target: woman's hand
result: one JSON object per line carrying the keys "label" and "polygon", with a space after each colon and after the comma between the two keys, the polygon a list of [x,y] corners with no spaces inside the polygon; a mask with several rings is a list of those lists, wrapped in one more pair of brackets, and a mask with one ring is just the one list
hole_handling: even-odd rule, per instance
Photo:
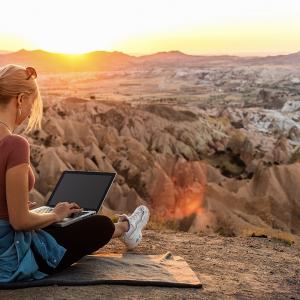
{"label": "woman's hand", "polygon": [[74,202],[71,203],[67,202],[59,202],[54,208],[52,211],[57,217],[57,222],[58,222],[69,216],[73,213],[79,212],[84,210],[81,208],[80,208],[78,204]]}
{"label": "woman's hand", "polygon": [[36,202],[28,201],[28,206],[29,210],[33,208],[35,206],[36,206],[37,203]]}

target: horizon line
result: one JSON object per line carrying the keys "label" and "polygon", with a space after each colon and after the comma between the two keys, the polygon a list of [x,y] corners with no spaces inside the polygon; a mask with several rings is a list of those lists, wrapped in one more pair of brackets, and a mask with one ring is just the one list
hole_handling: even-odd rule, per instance
{"label": "horizon line", "polygon": [[161,53],[175,52],[179,52],[185,55],[196,56],[230,56],[247,57],[252,56],[259,57],[270,56],[287,55],[296,53],[300,52],[300,50],[296,51],[286,52],[267,52],[269,51],[264,52],[260,51],[256,52],[251,51],[247,52],[247,51],[243,52],[231,53],[226,52],[222,53],[213,53],[215,52],[207,53],[197,53],[199,54],[191,53],[187,53],[180,50],[164,50],[146,54],[119,51],[117,50],[93,50],[85,52],[79,53],[75,53],[57,52],[45,50],[40,48],[41,49],[33,49],[29,50],[24,48],[20,48],[19,50],[1,50],[0,48],[0,55],[2,54],[11,53],[15,53],[23,50],[24,51],[41,51],[56,54],[71,55],[76,56],[88,54],[94,52],[111,52],[111,53],[115,52],[122,53],[127,55],[139,57],[140,56],[144,56],[156,54]]}

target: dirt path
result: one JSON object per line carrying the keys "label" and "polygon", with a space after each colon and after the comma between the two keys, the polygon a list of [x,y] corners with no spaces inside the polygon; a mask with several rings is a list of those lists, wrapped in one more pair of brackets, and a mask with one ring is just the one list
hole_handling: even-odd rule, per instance
{"label": "dirt path", "polygon": [[[144,239],[142,243],[134,252],[149,254],[161,254],[169,250],[175,255],[179,255],[185,258],[192,268],[197,274],[203,284],[203,289],[191,289],[144,287],[114,286],[105,285],[74,287],[53,286],[53,287],[19,289],[12,291],[0,291],[0,299],[18,299],[22,300],[31,299],[120,299],[212,299],[220,298],[225,299],[233,298],[238,299],[300,299],[300,264],[299,249],[295,246],[290,246],[282,242],[265,238],[248,238],[212,236],[199,236],[195,234],[169,231],[161,232],[146,230],[144,234]],[[114,252],[119,253],[124,251],[123,245],[119,240],[114,240],[99,252]]]}

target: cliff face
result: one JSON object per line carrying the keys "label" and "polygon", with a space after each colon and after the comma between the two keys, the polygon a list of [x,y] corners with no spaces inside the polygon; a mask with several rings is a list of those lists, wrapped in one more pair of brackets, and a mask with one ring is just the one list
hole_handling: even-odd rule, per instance
{"label": "cliff face", "polygon": [[[37,181],[31,196],[41,203],[49,196],[64,169],[114,171],[118,173],[116,182],[111,189],[105,204],[105,212],[132,212],[136,206],[142,203],[149,205],[154,220],[171,220],[184,230],[196,232],[212,232],[219,231],[231,235],[241,235],[246,231],[259,229],[272,230],[283,230],[293,234],[300,234],[300,216],[298,192],[299,164],[294,150],[287,137],[267,134],[256,129],[262,121],[261,110],[248,112],[248,118],[242,118],[242,111],[228,109],[218,113],[214,110],[204,111],[196,107],[161,105],[141,105],[135,106],[125,103],[105,103],[77,98],[67,98],[61,101],[45,103],[45,112],[41,131],[32,132],[28,137],[31,143],[31,159]],[[236,122],[241,122],[244,128],[235,128]],[[287,164],[294,157],[295,164]],[[288,127],[283,127],[282,133],[287,132]]]}
{"label": "cliff face", "polygon": [[[299,215],[300,211],[300,205],[298,197],[300,191],[299,186],[300,164],[295,162],[294,164],[269,167],[260,166],[256,171],[252,179],[239,181],[237,185],[234,180],[225,180],[220,183],[209,183],[206,188],[205,201],[205,205],[206,209],[204,215],[213,215],[214,221],[210,219],[208,223],[203,225],[203,217],[199,216],[200,222],[202,227],[206,225],[210,226],[214,226],[214,230],[222,229],[230,235],[239,235],[246,233],[255,232],[260,229],[264,229],[266,233],[280,230],[299,235],[300,231]],[[194,227],[200,229],[198,224],[196,219]]]}

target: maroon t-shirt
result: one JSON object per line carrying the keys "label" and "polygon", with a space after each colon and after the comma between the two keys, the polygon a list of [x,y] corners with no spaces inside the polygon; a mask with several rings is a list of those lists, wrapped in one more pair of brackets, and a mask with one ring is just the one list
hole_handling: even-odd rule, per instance
{"label": "maroon t-shirt", "polygon": [[[1,139],[0,140],[0,218],[9,219],[7,206],[6,195],[6,171],[10,168],[20,164],[27,163],[30,165],[30,145],[26,138],[20,135],[12,134],[13,135],[8,135]],[[35,181],[34,173],[30,166],[28,175],[28,192],[33,188]]]}

